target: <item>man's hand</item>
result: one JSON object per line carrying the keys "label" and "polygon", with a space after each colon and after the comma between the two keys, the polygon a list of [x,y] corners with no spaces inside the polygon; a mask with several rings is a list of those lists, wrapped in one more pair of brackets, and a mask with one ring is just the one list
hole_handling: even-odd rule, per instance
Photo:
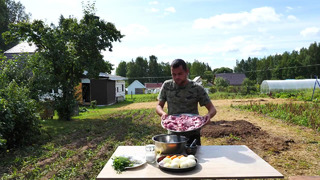
{"label": "man's hand", "polygon": [[211,114],[205,114],[207,115],[203,116],[206,122],[205,126],[206,125],[210,123],[210,118],[211,120],[210,115]]}
{"label": "man's hand", "polygon": [[167,118],[169,116],[165,113],[161,115],[161,119],[163,120]]}

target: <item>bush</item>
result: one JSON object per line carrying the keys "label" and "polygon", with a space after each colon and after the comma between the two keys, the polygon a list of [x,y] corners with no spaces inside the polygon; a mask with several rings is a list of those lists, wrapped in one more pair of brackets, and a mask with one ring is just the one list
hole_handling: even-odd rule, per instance
{"label": "bush", "polygon": [[217,88],[215,87],[210,87],[209,90],[210,93],[216,93],[217,92]]}
{"label": "bush", "polygon": [[94,109],[95,109],[97,105],[97,101],[96,100],[92,100],[90,103],[90,107]]}
{"label": "bush", "polygon": [[218,87],[228,87],[229,85],[229,81],[228,81],[221,77],[219,77],[215,79],[215,85]]}
{"label": "bush", "polygon": [[15,81],[12,81],[9,85],[0,91],[0,148],[4,149],[9,148],[20,146],[32,143],[38,135],[40,135],[39,119],[36,113],[36,102],[29,98],[29,90],[23,87],[19,87]]}

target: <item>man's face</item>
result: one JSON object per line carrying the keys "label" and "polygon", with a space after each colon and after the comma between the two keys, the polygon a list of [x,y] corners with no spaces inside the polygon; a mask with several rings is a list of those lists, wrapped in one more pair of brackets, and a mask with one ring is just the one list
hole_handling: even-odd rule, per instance
{"label": "man's face", "polygon": [[175,68],[171,67],[171,71],[172,77],[175,83],[180,86],[185,86],[187,83],[187,78],[189,71],[190,70],[185,71],[181,65],[177,68]]}

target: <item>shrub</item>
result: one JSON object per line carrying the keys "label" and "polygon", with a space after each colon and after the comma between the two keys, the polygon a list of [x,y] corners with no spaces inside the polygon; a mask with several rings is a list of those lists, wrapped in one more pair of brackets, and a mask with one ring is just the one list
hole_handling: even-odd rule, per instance
{"label": "shrub", "polygon": [[97,105],[97,101],[96,100],[92,100],[90,103],[91,108],[95,109]]}
{"label": "shrub", "polygon": [[215,83],[217,87],[228,87],[229,86],[229,82],[223,78],[221,77],[219,77],[215,79]]}
{"label": "shrub", "polygon": [[12,81],[9,85],[0,91],[0,145],[2,149],[11,148],[32,143],[35,139],[40,133],[39,120],[38,116],[36,114],[36,102],[29,98],[29,90],[23,87],[19,87],[15,81]]}
{"label": "shrub", "polygon": [[217,92],[217,88],[215,87],[210,87],[209,90],[210,93],[216,93]]}

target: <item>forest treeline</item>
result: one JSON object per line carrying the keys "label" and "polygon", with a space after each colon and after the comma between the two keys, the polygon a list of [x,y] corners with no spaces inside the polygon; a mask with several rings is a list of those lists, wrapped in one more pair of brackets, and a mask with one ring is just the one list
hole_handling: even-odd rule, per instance
{"label": "forest treeline", "polygon": [[[315,78],[316,75],[319,75],[320,65],[320,43],[314,42],[307,48],[302,48],[298,51],[294,49],[291,53],[287,51],[281,54],[271,55],[261,58],[253,57],[249,57],[246,59],[236,60],[236,64],[233,70],[226,67],[222,67],[211,70],[213,69],[209,65],[198,60],[194,60],[193,62],[186,62],[190,72],[189,78],[192,79],[197,76],[200,76],[210,82],[214,79],[214,74],[221,73],[243,73],[251,80],[259,84],[264,80],[272,80],[295,79]],[[129,62],[121,61],[116,69],[116,75],[127,77],[129,84],[137,79],[142,83],[151,82],[155,83],[158,82],[162,82],[167,79],[171,79],[170,64],[162,62],[158,64],[158,58],[152,54],[149,59],[142,57],[137,57],[134,61],[133,59]]]}
{"label": "forest treeline", "polygon": [[270,55],[270,56],[258,59],[249,57],[248,59],[239,61],[237,60],[234,70],[235,73],[245,73],[246,77],[251,80],[255,80],[259,85],[264,80],[273,80],[296,79],[312,79],[319,75],[320,65],[320,43],[313,42],[308,48],[302,48],[298,51],[294,50],[290,53],[291,52],[285,52],[282,54]]}
{"label": "forest treeline", "polygon": [[[131,84],[134,80],[138,80],[142,83],[159,83],[171,78],[170,63],[163,63],[165,62],[158,63],[158,58],[152,54],[149,59],[142,57],[137,57],[134,61],[133,59],[129,62],[121,61],[116,69],[116,75],[122,76],[128,78],[128,83]],[[201,76],[207,79],[212,80],[213,76],[213,72],[211,68],[207,63],[200,62],[195,59],[193,63],[187,62],[187,66],[190,71],[189,78],[193,79],[193,78],[197,76]]]}

